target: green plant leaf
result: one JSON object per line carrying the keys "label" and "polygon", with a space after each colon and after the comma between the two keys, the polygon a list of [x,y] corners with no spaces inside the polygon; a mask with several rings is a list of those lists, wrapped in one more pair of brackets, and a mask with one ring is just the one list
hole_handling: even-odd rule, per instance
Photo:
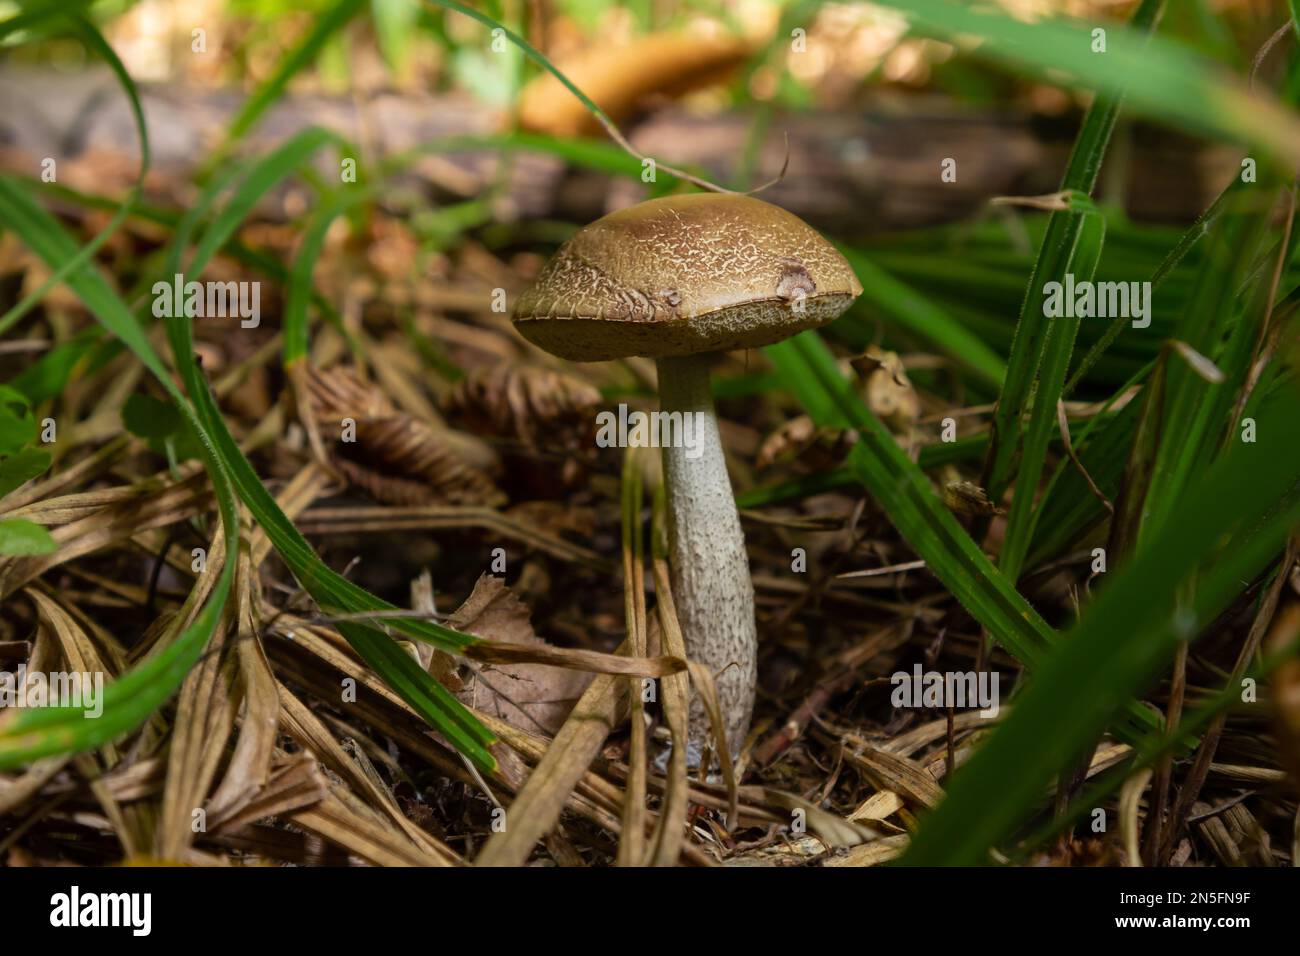
{"label": "green plant leaf", "polygon": [[305,229],[289,278],[282,327],[284,344],[282,361],[286,368],[307,356],[309,344],[308,323],[308,306],[311,299],[313,270],[322,250],[326,234],[335,219],[372,194],[369,189],[337,194],[318,209]]}
{"label": "green plant leaf", "polygon": [[0,520],[0,555],[15,556],[38,555],[51,553],[57,549],[56,543],[44,526],[28,520],[15,518]]}
{"label": "green plant leaf", "polygon": [[0,407],[0,454],[11,454],[34,441],[38,432],[37,424],[30,414],[19,414],[8,408]]}
{"label": "green plant leaf", "polygon": [[[192,276],[199,275],[218,251],[224,246],[260,200],[273,186],[287,177],[324,145],[339,140],[332,132],[319,127],[307,127],[288,139],[265,156],[253,161],[249,167],[236,167],[237,171],[247,170],[229,198],[211,224],[204,231],[188,264],[187,271]],[[173,276],[167,275],[164,280],[171,280]]]}
{"label": "green plant leaf", "polygon": [[181,428],[183,422],[181,415],[172,404],[158,400],[147,394],[135,393],[128,397],[122,408],[121,414],[124,426],[134,435],[147,439],[160,440],[173,434]]}
{"label": "green plant leaf", "polygon": [[73,373],[81,363],[101,342],[100,333],[92,329],[77,335],[51,349],[7,383],[13,388],[23,393],[32,405],[54,398],[62,393]]}
{"label": "green plant leaf", "polygon": [[420,13],[419,0],[370,0],[371,15],[378,44],[390,70],[399,73],[404,69],[409,59],[410,39]]}
{"label": "green plant leaf", "polygon": [[53,462],[49,452],[39,448],[25,448],[0,460],[0,499],[24,484],[47,471]]}

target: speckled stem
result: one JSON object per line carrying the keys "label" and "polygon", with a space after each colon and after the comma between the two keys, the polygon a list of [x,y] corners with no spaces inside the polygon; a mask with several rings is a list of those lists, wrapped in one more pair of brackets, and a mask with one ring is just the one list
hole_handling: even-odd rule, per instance
{"label": "speckled stem", "polygon": [[[688,657],[704,664],[714,675],[731,754],[736,756],[749,728],[755,692],[757,643],[754,610],[754,596],[745,544],[724,459],[709,382],[709,355],[657,359],[661,411],[691,417],[691,447],[663,447],[662,456],[667,495],[673,593]],[[698,766],[702,745],[710,738],[709,722],[698,698],[694,698],[690,707],[688,762]]]}

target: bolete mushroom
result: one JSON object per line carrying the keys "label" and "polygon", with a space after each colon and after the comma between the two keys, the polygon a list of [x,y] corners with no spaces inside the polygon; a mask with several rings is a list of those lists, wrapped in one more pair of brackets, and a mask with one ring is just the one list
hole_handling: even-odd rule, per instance
{"label": "bolete mushroom", "polygon": [[[661,412],[692,413],[699,432],[692,447],[662,447],[668,509],[672,584],[688,657],[703,663],[714,676],[730,751],[736,756],[748,731],[755,693],[757,644],[752,583],[743,536],[725,464],[709,382],[710,354],[765,346],[837,318],[863,289],[849,265],[833,246],[797,216],[755,198],[730,194],[702,193],[654,199],[606,216],[577,232],[557,252],[517,304],[513,323],[526,339],[558,357],[583,362],[636,356],[656,358]],[[698,698],[690,709],[688,763],[697,767],[710,729]]]}

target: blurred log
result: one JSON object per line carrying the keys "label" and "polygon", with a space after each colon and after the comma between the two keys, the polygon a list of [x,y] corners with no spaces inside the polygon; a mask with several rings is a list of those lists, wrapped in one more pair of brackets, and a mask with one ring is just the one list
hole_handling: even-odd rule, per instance
{"label": "blurred log", "polygon": [[[557,65],[613,122],[621,124],[641,110],[651,98],[670,99],[717,84],[756,51],[757,43],[730,36],[701,36],[687,33],[665,32],[642,36],[617,46],[597,45]],[[601,135],[600,124],[585,106],[550,73],[543,73],[528,83],[520,95],[518,115],[523,128],[558,136]]]}
{"label": "blurred log", "polygon": [[[0,71],[0,168],[39,176],[41,159],[54,158],[60,171],[59,181],[80,189],[94,186],[66,181],[62,169],[82,159],[102,181],[98,191],[109,192],[132,181],[139,161],[137,135],[130,107],[112,74],[97,70],[71,75],[45,71]],[[290,95],[273,104],[240,145],[245,154],[263,154],[313,124],[333,130],[359,147],[359,179],[366,178],[367,165],[439,138],[498,133],[502,119],[469,97],[380,94],[359,102],[343,97]],[[178,86],[145,85],[139,88],[152,152],[151,191],[184,204],[189,195],[187,181],[222,142],[225,130],[244,98],[240,93]],[[482,150],[427,155],[413,162],[411,175],[444,199],[473,197],[491,185],[502,155]],[[559,159],[522,151],[511,156],[509,197],[500,213],[505,217],[532,218],[552,213],[551,198],[563,170]],[[340,171],[334,155],[321,155],[316,164],[322,174],[336,180]]]}
{"label": "blurred log", "polygon": [[[982,209],[993,195],[1048,193],[1057,187],[1072,133],[1071,124],[1044,122],[1026,114],[958,111],[954,105],[918,96],[862,113],[801,113],[774,116],[757,157],[754,184],[777,176],[785,157],[785,136],[789,141],[789,167],[785,178],[763,195],[828,231],[845,237],[956,221]],[[130,107],[109,73],[0,72],[0,168],[38,176],[42,158],[57,160],[61,183],[113,195],[131,181],[139,155]],[[362,101],[318,96],[289,95],[271,107],[240,148],[262,154],[309,125],[325,126],[360,145],[362,178],[367,164],[440,137],[500,132],[503,118],[459,95],[380,94]],[[1228,147],[1201,143],[1156,130],[1138,127],[1128,141],[1118,136],[1112,154],[1123,151],[1126,205],[1134,219],[1191,221],[1235,173],[1239,156]],[[213,151],[242,99],[238,93],[174,86],[146,86],[141,91],[154,157],[151,194],[182,205],[193,196],[188,177]],[[571,169],[554,157],[520,151],[511,155],[507,187],[496,213],[503,220],[546,218],[585,221],[643,196],[644,184]],[[702,166],[722,183],[732,180],[751,135],[752,118],[739,113],[699,116],[676,110],[651,115],[630,132],[637,148],[670,164]],[[492,182],[503,156],[488,149],[430,155],[414,163],[409,177],[439,202],[475,196]],[[336,158],[322,155],[318,162],[323,175],[337,176]],[[941,181],[941,162],[956,160],[956,182]]]}
{"label": "blurred log", "polygon": [[[750,180],[755,186],[779,176],[789,142],[789,167],[784,179],[763,193],[763,198],[793,211],[835,235],[843,237],[921,227],[960,220],[987,208],[988,199],[1002,195],[1039,195],[1057,190],[1076,128],[1074,123],[1048,122],[1022,113],[958,111],[952,103],[916,97],[862,114],[790,114],[773,118]],[[1239,170],[1240,153],[1229,147],[1197,142],[1160,130],[1136,126],[1128,151],[1122,134],[1113,140],[1111,156],[1128,163],[1124,192],[1128,214],[1139,221],[1191,222]],[[732,174],[751,134],[748,118],[732,114],[704,118],[668,113],[651,117],[634,132],[632,144],[649,155],[671,157],[675,165],[698,164],[723,181]],[[642,184],[623,180],[613,184],[609,207],[623,206],[639,198]],[[945,159],[955,160],[955,182],[942,181],[941,172]],[[1109,167],[1103,169],[1101,183],[1108,184]]]}

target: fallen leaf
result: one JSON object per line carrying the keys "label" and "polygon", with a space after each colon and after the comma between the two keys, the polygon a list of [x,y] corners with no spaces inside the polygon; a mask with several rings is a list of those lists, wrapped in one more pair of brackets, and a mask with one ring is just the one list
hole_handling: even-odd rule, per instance
{"label": "fallen leaf", "polygon": [[[524,730],[555,735],[594,675],[582,671],[530,663],[512,663],[497,665],[483,665],[468,673],[462,668],[463,687],[455,693],[461,701]],[[493,642],[545,645],[532,628],[529,608],[498,578],[485,574],[479,578],[471,595],[449,619],[450,626]]]}

